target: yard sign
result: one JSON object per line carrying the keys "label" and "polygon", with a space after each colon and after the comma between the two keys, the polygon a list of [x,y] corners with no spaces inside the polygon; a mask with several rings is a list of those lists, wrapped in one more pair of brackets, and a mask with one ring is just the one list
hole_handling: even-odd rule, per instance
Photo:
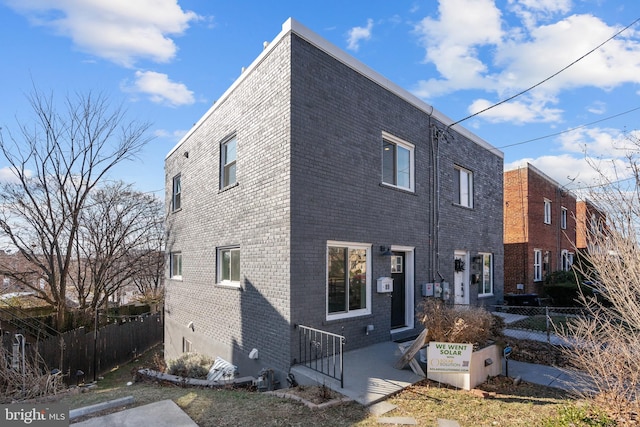
{"label": "yard sign", "polygon": [[430,342],[428,348],[427,372],[469,372],[469,368],[473,346],[472,344],[458,343],[434,342]]}

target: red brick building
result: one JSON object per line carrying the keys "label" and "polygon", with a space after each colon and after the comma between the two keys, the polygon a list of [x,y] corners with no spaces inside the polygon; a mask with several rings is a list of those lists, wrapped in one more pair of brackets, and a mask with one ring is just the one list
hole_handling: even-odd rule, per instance
{"label": "red brick building", "polygon": [[590,236],[590,232],[602,231],[602,228],[606,226],[606,216],[603,211],[589,200],[585,200],[583,201],[578,201],[577,206],[576,219],[577,223],[576,240],[576,247],[578,250],[588,252],[594,249],[594,244]]}
{"label": "red brick building", "polygon": [[531,164],[504,172],[504,293],[535,293],[542,296],[544,279],[550,273],[560,270],[568,270],[573,261],[576,238],[577,197]]}

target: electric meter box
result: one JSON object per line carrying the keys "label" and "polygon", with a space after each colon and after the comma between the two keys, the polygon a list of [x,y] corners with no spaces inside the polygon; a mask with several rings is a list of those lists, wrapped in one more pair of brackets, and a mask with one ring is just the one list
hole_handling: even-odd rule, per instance
{"label": "electric meter box", "polygon": [[390,277],[381,277],[377,279],[377,292],[380,293],[388,293],[393,292],[393,279]]}

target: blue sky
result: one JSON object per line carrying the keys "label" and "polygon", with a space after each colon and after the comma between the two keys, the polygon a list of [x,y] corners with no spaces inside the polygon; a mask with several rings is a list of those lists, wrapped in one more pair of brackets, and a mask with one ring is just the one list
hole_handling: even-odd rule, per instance
{"label": "blue sky", "polygon": [[[591,51],[640,17],[640,3],[636,0],[455,0],[395,1],[381,0],[353,1],[294,1],[58,0],[0,0],[0,55],[3,59],[0,69],[0,128],[16,130],[16,120],[29,121],[33,116],[25,97],[34,87],[60,98],[76,92],[102,92],[115,104],[123,103],[130,119],[150,120],[155,137],[136,162],[121,165],[111,177],[135,184],[138,189],[164,195],[164,156],[260,53],[264,41],[272,41],[290,16],[397,84],[406,89],[504,152],[506,169],[526,160],[568,188],[576,190],[591,184],[594,174],[584,157],[594,158],[603,170],[623,166],[629,138],[636,136],[640,114],[640,21],[559,74],[509,102],[465,120],[469,116],[541,82]],[[7,165],[0,162],[0,180],[9,177]]]}

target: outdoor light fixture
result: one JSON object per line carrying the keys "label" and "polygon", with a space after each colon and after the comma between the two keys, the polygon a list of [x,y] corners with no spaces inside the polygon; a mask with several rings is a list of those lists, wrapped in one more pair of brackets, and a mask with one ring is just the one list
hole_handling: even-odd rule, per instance
{"label": "outdoor light fixture", "polygon": [[380,255],[383,256],[391,256],[392,254],[391,247],[388,245],[381,245],[380,248]]}
{"label": "outdoor light fixture", "polygon": [[484,360],[484,367],[489,366],[493,364],[493,360],[490,358],[488,358]]}
{"label": "outdoor light fixture", "polygon": [[190,321],[188,325],[187,325],[189,329],[191,329],[193,332],[195,329],[194,322],[192,321]]}

